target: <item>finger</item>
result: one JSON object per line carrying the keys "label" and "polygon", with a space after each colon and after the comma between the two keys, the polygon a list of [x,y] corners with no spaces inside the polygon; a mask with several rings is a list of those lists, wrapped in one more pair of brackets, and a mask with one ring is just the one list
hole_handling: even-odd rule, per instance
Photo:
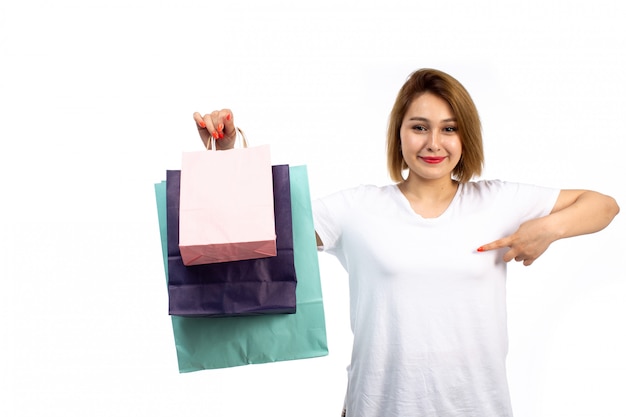
{"label": "finger", "polygon": [[529,266],[533,263],[536,258],[534,259],[528,259],[524,260],[523,265],[525,266]]}
{"label": "finger", "polygon": [[195,121],[199,128],[206,128],[206,125],[200,113],[198,112],[194,112],[193,115],[193,117]]}
{"label": "finger", "polygon": [[204,115],[203,120],[206,126],[206,129],[209,133],[215,140],[219,139],[219,135],[217,127],[219,124],[219,112],[217,111],[212,112],[212,113]]}
{"label": "finger", "polygon": [[514,259],[517,261],[518,261],[518,257],[521,257],[512,249],[511,249],[504,254],[502,259],[503,259],[504,262],[509,262]]}
{"label": "finger", "polygon": [[210,141],[211,136],[209,132],[206,128],[206,123],[200,113],[196,112],[193,115],[193,117],[195,122],[201,139],[206,149],[209,147]]}
{"label": "finger", "polygon": [[218,116],[216,122],[217,131],[220,138],[234,138],[236,135],[236,130],[234,122],[234,118],[231,109],[223,109],[218,112]]}
{"label": "finger", "polygon": [[481,246],[477,249],[478,252],[482,252],[509,247],[511,243],[511,239],[510,237],[506,237]]}
{"label": "finger", "polygon": [[526,258],[525,256],[519,255],[514,256],[512,253],[513,251],[511,250],[504,255],[503,260],[503,261],[508,262],[514,259],[517,262],[522,262],[524,266],[528,266],[532,264],[536,258]]}
{"label": "finger", "polygon": [[232,111],[229,109],[224,109],[212,112],[210,115],[205,115],[203,120],[205,121],[206,127],[213,138],[218,139],[235,139],[236,135],[236,129],[234,123],[234,117]]}
{"label": "finger", "polygon": [[210,115],[205,115],[203,116],[199,114],[201,113],[196,112],[192,115],[199,131],[205,131],[209,133],[213,130],[214,130]]}
{"label": "finger", "polygon": [[206,125],[206,128],[212,137],[217,140],[223,138],[223,131],[224,127],[221,121],[222,117],[221,112],[216,110],[209,114],[205,115],[203,119]]}

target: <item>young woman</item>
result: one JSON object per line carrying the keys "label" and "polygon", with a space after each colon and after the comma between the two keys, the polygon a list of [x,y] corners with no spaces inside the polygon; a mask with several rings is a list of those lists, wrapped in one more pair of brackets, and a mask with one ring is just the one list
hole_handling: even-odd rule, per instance
{"label": "young woman", "polygon": [[[394,183],[386,186],[362,186],[339,192],[314,202],[313,209],[318,245],[338,258],[349,274],[351,327],[355,335],[344,414],[350,417],[463,416],[498,417],[512,416],[505,369],[507,342],[505,293],[506,263],[512,259],[530,266],[556,239],[596,232],[607,226],[620,210],[613,198],[589,190],[562,190],[494,180],[469,181],[482,173],[483,152],[480,122],[474,103],[464,87],[448,74],[433,69],[422,69],[412,74],[399,92],[390,117],[387,138],[388,169]],[[231,110],[223,110],[204,115],[193,114],[205,145],[213,135],[219,149],[232,148],[236,136]]]}

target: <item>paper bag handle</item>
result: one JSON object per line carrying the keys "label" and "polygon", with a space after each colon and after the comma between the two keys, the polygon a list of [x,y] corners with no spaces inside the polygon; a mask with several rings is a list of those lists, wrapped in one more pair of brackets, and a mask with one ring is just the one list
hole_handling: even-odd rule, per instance
{"label": "paper bag handle", "polygon": [[[238,127],[236,127],[236,136],[240,136],[242,141],[243,147],[246,148],[248,147],[248,142],[246,137],[243,131]],[[211,135],[211,140],[206,142],[208,143],[207,144],[206,149],[209,150],[216,149],[215,144],[216,139],[212,136]],[[236,138],[235,141],[236,143]]]}

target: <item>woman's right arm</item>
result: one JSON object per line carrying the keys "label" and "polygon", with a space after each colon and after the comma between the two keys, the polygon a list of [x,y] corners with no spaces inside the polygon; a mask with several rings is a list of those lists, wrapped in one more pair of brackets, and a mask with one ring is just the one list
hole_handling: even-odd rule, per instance
{"label": "woman's right arm", "polygon": [[315,232],[317,247],[323,247],[323,243],[317,232]]}

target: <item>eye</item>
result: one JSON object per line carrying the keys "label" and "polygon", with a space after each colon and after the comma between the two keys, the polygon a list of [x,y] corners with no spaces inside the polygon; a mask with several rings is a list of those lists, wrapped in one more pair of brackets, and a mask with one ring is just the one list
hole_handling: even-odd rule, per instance
{"label": "eye", "polygon": [[458,128],[454,126],[449,126],[444,128],[444,132],[449,133],[453,133],[458,131]]}
{"label": "eye", "polygon": [[416,125],[411,129],[422,132],[427,131],[427,128],[425,126],[421,125]]}

